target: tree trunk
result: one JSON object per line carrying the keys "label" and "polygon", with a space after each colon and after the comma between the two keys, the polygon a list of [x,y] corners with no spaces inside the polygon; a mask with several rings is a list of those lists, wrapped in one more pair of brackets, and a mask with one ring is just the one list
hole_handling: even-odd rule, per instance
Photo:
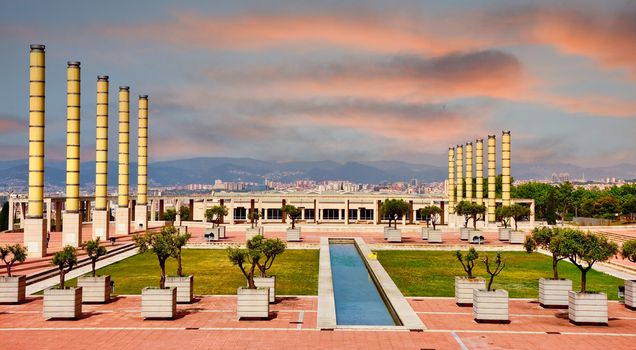
{"label": "tree trunk", "polygon": [[394,222],[394,229],[398,230],[397,229],[397,219],[395,219]]}
{"label": "tree trunk", "polygon": [[177,257],[177,261],[178,265],[177,270],[177,274],[180,278],[181,277],[183,276],[182,269],[182,263],[181,250],[180,248]]}
{"label": "tree trunk", "polygon": [[256,287],[254,281],[254,274],[255,266],[254,263],[251,267],[250,272],[247,277],[248,287],[250,289],[256,289]]}
{"label": "tree trunk", "polygon": [[295,219],[292,218],[291,220],[292,222],[291,221],[292,227],[290,228],[294,229],[295,227]]}
{"label": "tree trunk", "polygon": [[518,219],[514,219],[515,221],[514,220],[515,226],[515,231],[518,231],[517,220]]}
{"label": "tree trunk", "polygon": [[581,272],[581,291],[582,293],[586,292],[586,277],[588,270],[586,269],[582,269]]}
{"label": "tree trunk", "polygon": [[65,279],[65,273],[63,269],[61,269],[60,272],[60,281],[59,286],[60,284],[60,289],[64,289]]}
{"label": "tree trunk", "polygon": [[477,219],[475,215],[473,218],[473,226],[474,230],[477,230],[476,225]]}
{"label": "tree trunk", "polygon": [[491,274],[490,277],[489,282],[487,286],[487,290],[489,291],[493,290],[491,289],[494,278],[494,275]]}
{"label": "tree trunk", "polygon": [[10,276],[11,278],[12,274],[11,270],[12,264],[6,264],[7,274],[9,278]]}
{"label": "tree trunk", "polygon": [[433,230],[437,229],[436,228],[436,224],[434,220],[431,220],[432,226],[433,226]]}
{"label": "tree trunk", "polygon": [[165,261],[160,261],[161,274],[160,281],[160,288],[163,289],[165,288],[165,282],[166,278],[165,269]]}
{"label": "tree trunk", "polygon": [[553,254],[552,261],[553,277],[555,280],[559,279],[558,271],[557,267],[558,261],[557,257],[554,255]]}
{"label": "tree trunk", "polygon": [[95,277],[96,275],[96,259],[91,259],[92,272],[92,276]]}

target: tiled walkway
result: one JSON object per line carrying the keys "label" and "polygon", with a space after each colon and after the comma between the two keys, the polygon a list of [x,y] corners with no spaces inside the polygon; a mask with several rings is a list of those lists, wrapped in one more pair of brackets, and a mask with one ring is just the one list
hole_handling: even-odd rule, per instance
{"label": "tiled walkway", "polygon": [[473,321],[470,307],[457,307],[451,298],[413,298],[408,300],[428,328],[425,332],[353,330],[320,331],[316,329],[316,297],[292,297],[280,298],[277,304],[272,305],[270,320],[237,320],[234,312],[235,296],[205,296],[190,305],[178,305],[179,314],[176,320],[143,320],[140,316],[140,300],[138,296],[123,296],[106,305],[84,305],[84,317],[75,321],[54,320],[46,322],[42,316],[42,302],[40,298],[34,298],[24,305],[0,305],[0,338],[13,349],[50,349],[54,348],[77,349],[93,348],[98,349],[246,349],[437,349],[633,349],[636,341],[636,313],[625,309],[622,304],[610,301],[610,327],[587,327],[570,325],[565,311],[541,309],[536,302],[528,300],[512,300],[510,305],[511,323],[507,325],[489,324],[478,324]]}

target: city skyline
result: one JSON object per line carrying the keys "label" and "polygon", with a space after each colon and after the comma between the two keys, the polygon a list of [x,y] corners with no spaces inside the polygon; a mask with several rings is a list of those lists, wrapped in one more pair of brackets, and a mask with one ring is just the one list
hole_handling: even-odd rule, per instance
{"label": "city skyline", "polygon": [[[1,64],[5,78],[0,84],[0,158],[5,159],[27,159],[27,58],[29,42],[47,44],[47,159],[63,159],[65,141],[65,61],[82,60],[82,160],[94,160],[95,76],[109,73],[113,90],[120,85],[131,85],[131,95],[150,94],[150,134],[155,140],[150,153],[151,161],[207,156],[255,156],[259,159],[281,161],[330,159],[341,162],[397,159],[415,163],[443,165],[447,146],[496,134],[500,143],[501,129],[513,131],[512,151],[517,162],[564,162],[586,167],[636,162],[632,152],[636,94],[633,43],[635,7],[624,2],[573,2],[556,6],[541,2],[511,5],[503,2],[402,3],[394,8],[381,2],[332,4],[263,5],[222,2],[211,5],[157,3],[151,7],[115,1],[98,5],[67,1],[56,3],[29,1],[0,4]],[[111,120],[117,117],[116,99],[111,95]],[[111,142],[116,142],[116,128],[111,128]]]}

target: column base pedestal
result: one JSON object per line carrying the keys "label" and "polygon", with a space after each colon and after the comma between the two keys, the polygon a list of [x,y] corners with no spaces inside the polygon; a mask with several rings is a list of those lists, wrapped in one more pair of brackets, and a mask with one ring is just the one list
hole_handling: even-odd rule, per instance
{"label": "column base pedestal", "polygon": [[79,213],[63,213],[63,229],[62,242],[63,246],[70,245],[74,247],[79,247],[82,243],[82,223],[80,218],[81,214]]}
{"label": "column base pedestal", "polygon": [[94,239],[99,238],[103,241],[109,239],[109,212],[106,210],[94,210],[92,214],[93,219],[92,230],[92,238]]}
{"label": "column base pedestal", "polygon": [[130,211],[128,207],[123,208],[116,208],[115,219],[115,225],[116,231],[115,231],[117,235],[129,235],[131,231],[130,228]]}
{"label": "column base pedestal", "polygon": [[47,236],[46,220],[42,218],[26,218],[24,221],[24,242],[28,252],[28,256],[41,258],[47,255],[47,242],[46,238]]}
{"label": "column base pedestal", "polygon": [[147,221],[148,215],[148,210],[146,205],[136,205],[134,209],[135,211],[135,220],[134,231],[140,231],[145,230],[149,227],[147,227],[148,219]]}

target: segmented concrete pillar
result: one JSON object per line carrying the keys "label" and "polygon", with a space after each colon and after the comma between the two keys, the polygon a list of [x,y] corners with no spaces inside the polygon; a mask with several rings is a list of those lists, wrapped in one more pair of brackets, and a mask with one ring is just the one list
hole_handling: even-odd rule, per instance
{"label": "segmented concrete pillar", "polygon": [[95,206],[93,214],[93,238],[99,237],[106,240],[109,236],[109,226],[110,216],[108,212],[107,182],[108,170],[108,120],[109,112],[108,108],[109,90],[108,76],[98,76],[97,81],[96,121],[96,166],[95,189]]}
{"label": "segmented concrete pillar", "polygon": [[475,161],[476,169],[476,203],[483,204],[483,139],[478,139],[475,144],[475,148],[476,156]]}
{"label": "segmented concrete pillar", "polygon": [[472,201],[473,197],[472,185],[473,181],[473,146],[472,142],[467,142],[465,148],[466,146],[466,154],[465,152],[466,160],[466,164],[465,168],[466,172],[465,178],[466,184],[466,198],[468,201]]}
{"label": "segmented concrete pillar", "polygon": [[464,198],[464,194],[463,163],[463,156],[464,158],[463,149],[463,145],[456,145],[456,174],[457,178],[456,189],[456,194],[457,202],[461,202]]}
{"label": "segmented concrete pillar", "polygon": [[45,45],[30,45],[30,67],[29,72],[30,76],[29,89],[29,130],[28,205],[28,212],[24,224],[24,241],[30,257],[45,257],[47,252],[46,233],[46,223],[43,217],[44,171],[45,112]]}
{"label": "segmented concrete pillar", "polygon": [[511,188],[511,159],[510,136],[510,131],[503,131],[502,136],[502,205],[507,206],[511,206],[510,186]]}
{"label": "segmented concrete pillar", "polygon": [[63,245],[71,245],[78,248],[82,242],[82,235],[79,202],[80,172],[80,121],[81,75],[80,62],[70,61],[67,64],[67,133],[66,156],[66,192],[65,211],[63,215]]}
{"label": "segmented concrete pillar", "polygon": [[448,180],[447,185],[448,207],[449,205],[448,212],[450,213],[454,213],[455,201],[455,196],[456,198],[455,192],[456,188],[455,183],[455,149],[452,147],[450,147],[448,153]]}
{"label": "segmented concrete pillar", "polygon": [[488,138],[488,223],[496,223],[496,216],[495,212],[496,206],[496,139],[495,135],[489,135]]}
{"label": "segmented concrete pillar", "polygon": [[147,228],[147,184],[148,128],[148,95],[140,95],[138,105],[138,169],[137,192],[137,203],[135,207],[135,230],[143,230]]}
{"label": "segmented concrete pillar", "polygon": [[124,86],[119,88],[119,125],[118,170],[118,206],[116,210],[115,222],[116,232],[119,235],[125,235],[130,234],[130,219],[129,196],[129,104],[129,86]]}

